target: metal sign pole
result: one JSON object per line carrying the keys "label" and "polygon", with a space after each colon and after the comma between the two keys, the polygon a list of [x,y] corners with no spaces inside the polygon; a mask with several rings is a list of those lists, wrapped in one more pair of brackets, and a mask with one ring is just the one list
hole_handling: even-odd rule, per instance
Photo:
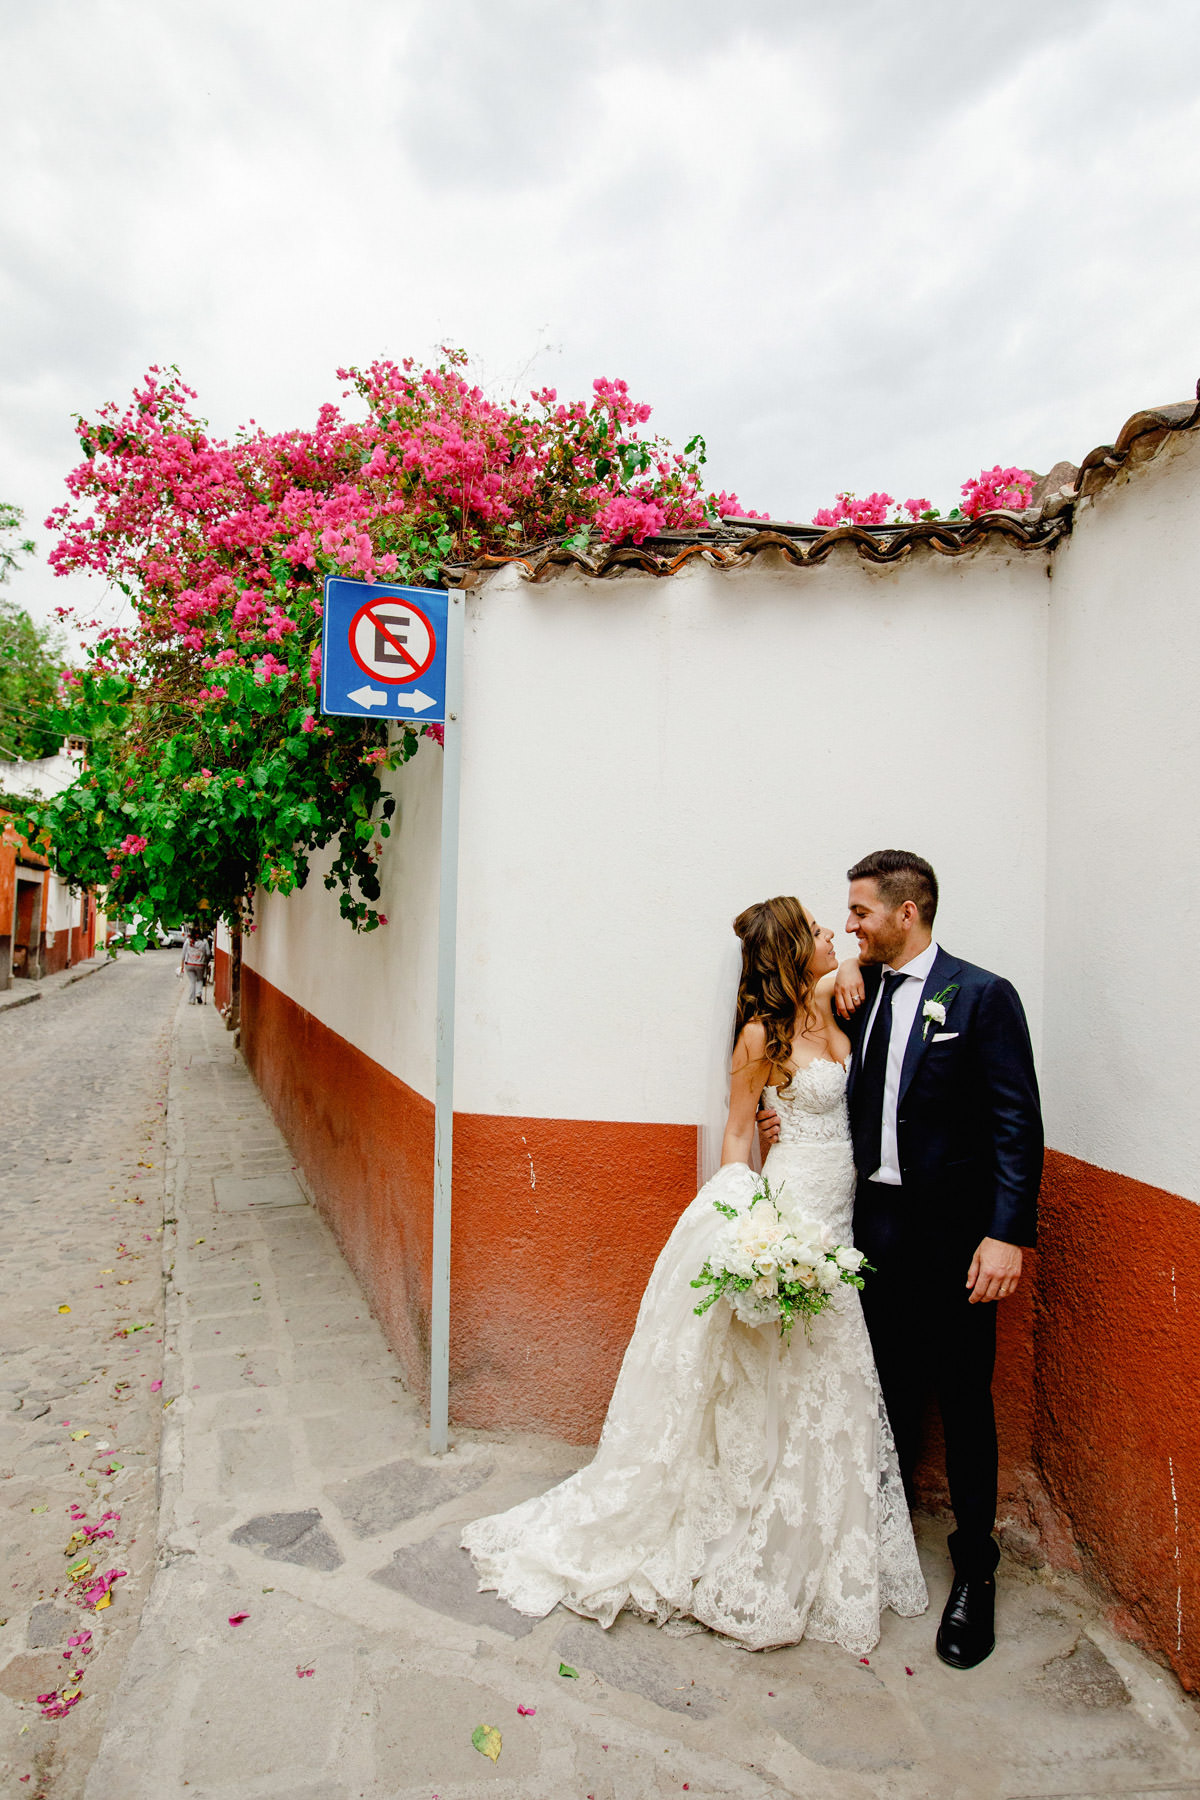
{"label": "metal sign pole", "polygon": [[438,940],[435,1093],[435,1161],[433,1211],[430,1380],[430,1451],[438,1455],[448,1449],[451,1220],[453,1132],[453,1094],[462,693],[465,592],[461,590],[449,592],[446,643],[446,713],[444,729]]}

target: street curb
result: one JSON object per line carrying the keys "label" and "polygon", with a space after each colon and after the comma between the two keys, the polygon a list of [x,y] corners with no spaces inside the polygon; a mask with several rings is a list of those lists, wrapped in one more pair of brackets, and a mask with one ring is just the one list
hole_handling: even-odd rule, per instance
{"label": "street curb", "polygon": [[49,994],[56,994],[67,986],[84,979],[113,964],[115,960],[106,956],[97,960],[89,960],[89,967],[80,967],[74,971],[69,970],[43,977],[33,992],[11,998],[7,998],[8,989],[0,997],[0,1014],[44,999]]}
{"label": "street curb", "polygon": [[42,991],[38,990],[30,994],[18,996],[12,999],[0,999],[0,1013],[21,1007],[43,999]]}
{"label": "street curb", "polygon": [[115,959],[106,956],[102,959],[93,961],[89,967],[82,967],[74,972],[68,971],[65,979],[60,985],[64,987],[72,984],[100,971],[101,969],[115,965]]}

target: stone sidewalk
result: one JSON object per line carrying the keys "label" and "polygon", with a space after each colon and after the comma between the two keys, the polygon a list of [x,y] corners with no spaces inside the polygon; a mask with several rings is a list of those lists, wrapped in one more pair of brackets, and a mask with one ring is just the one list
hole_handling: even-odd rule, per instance
{"label": "stone sidewalk", "polygon": [[[536,1623],[479,1594],[456,1536],[464,1521],[537,1492],[575,1467],[585,1454],[546,1439],[462,1431],[445,1459],[428,1456],[422,1418],[329,1233],[301,1190],[289,1156],[216,1014],[184,1005],[177,1014],[169,1104],[166,1377],[158,1570],[86,1790],[87,1800],[626,1800],[803,1795],[814,1800],[1010,1800],[1200,1794],[1200,1737],[1195,1710],[1165,1673],[1113,1636],[1079,1588],[1004,1567],[998,1651],[972,1675],[946,1670],[933,1655],[932,1632],[949,1583],[940,1530],[922,1527],[933,1610],[923,1621],[888,1620],[880,1646],[863,1662],[819,1643],[754,1657],[706,1634],[675,1639],[629,1618],[607,1633],[562,1611]],[[503,1747],[494,1765],[471,1744],[478,1725],[498,1727]]]}
{"label": "stone sidewalk", "polygon": [[38,979],[16,978],[8,989],[0,991],[0,1013],[54,996],[63,989],[106,967],[113,966],[113,960],[102,952],[93,957],[75,964],[69,968]]}

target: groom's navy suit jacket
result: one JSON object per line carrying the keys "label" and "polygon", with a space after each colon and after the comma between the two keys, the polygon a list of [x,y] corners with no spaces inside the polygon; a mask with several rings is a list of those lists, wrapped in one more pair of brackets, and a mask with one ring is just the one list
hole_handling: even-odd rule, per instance
{"label": "groom's navy suit jacket", "polygon": [[[1028,1029],[1020,999],[1010,982],[939,949],[911,1029],[904,1056],[897,1109],[897,1136],[902,1187],[958,1219],[969,1233],[1023,1245],[1034,1243],[1044,1144],[1038,1090]],[[860,1181],[870,1175],[859,1152],[868,1124],[855,1100],[865,1032],[883,973],[877,965],[863,969],[866,1000],[849,1021],[838,1020],[854,1045],[848,1085],[848,1101]],[[956,990],[945,999],[946,1021],[925,1025],[923,1005],[950,986]]]}

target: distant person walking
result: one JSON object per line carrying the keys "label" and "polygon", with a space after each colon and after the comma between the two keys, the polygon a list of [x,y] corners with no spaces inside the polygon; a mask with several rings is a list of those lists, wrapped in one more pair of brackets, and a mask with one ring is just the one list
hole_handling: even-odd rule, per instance
{"label": "distant person walking", "polygon": [[188,1003],[202,1004],[209,965],[211,958],[211,948],[208,938],[189,925],[185,930],[181,956],[180,973],[186,974],[189,984]]}

